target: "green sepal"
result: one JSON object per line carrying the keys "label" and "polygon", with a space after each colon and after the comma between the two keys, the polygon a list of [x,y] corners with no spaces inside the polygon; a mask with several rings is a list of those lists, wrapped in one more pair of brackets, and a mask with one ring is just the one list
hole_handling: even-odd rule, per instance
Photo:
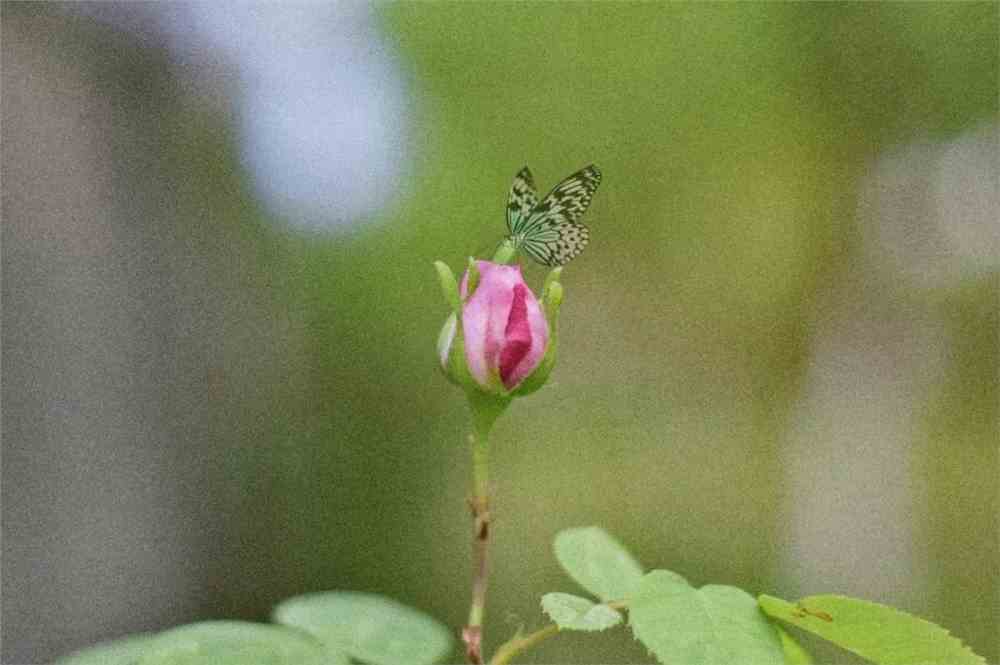
{"label": "green sepal", "polygon": [[[434,265],[437,272],[444,297],[453,310],[444,324],[438,337],[437,346],[439,360],[450,339],[451,342],[447,357],[441,365],[441,369],[450,382],[468,391],[479,387],[468,368],[464,348],[464,328],[462,324],[462,301],[457,280],[449,266],[441,261],[435,261]],[[474,274],[478,282],[478,269]],[[474,278],[470,272],[470,281]]]}
{"label": "green sepal", "polygon": [[461,311],[462,303],[458,283],[452,271],[448,265],[441,261],[435,261],[434,266],[437,272],[442,292],[446,301],[455,313],[457,317],[461,318]]}
{"label": "green sepal", "polygon": [[446,378],[452,383],[456,385],[460,385],[458,381],[453,377],[450,367],[452,362],[451,355],[451,349],[447,346],[454,341],[454,335],[456,334],[457,316],[453,313],[448,317],[439,334],[437,344],[438,356],[439,360],[446,349],[448,349],[448,355],[444,363],[439,365]]}
{"label": "green sepal", "polygon": [[446,321],[439,336],[438,343],[438,358],[451,336],[451,343],[446,361],[441,368],[449,381],[467,391],[480,389],[478,385],[468,368],[464,345],[464,336],[460,318],[453,312]]}
{"label": "green sepal", "polygon": [[543,301],[546,300],[548,291],[551,284],[560,282],[559,281],[563,267],[556,267],[551,270],[546,277],[543,283],[542,296]]}
{"label": "green sepal", "polygon": [[558,267],[551,270],[544,283],[542,295],[542,306],[549,328],[549,336],[548,343],[545,353],[535,370],[529,375],[512,391],[511,395],[520,397],[536,392],[546,383],[556,363],[558,340],[558,324],[559,312],[564,292],[561,284],[558,280],[562,270]]}
{"label": "green sepal", "polygon": [[492,261],[494,263],[506,265],[512,263],[515,259],[517,255],[517,250],[514,244],[509,238],[506,238],[500,242],[494,254]]}
{"label": "green sepal", "polygon": [[464,300],[468,301],[472,296],[478,286],[480,278],[480,274],[474,257],[469,257],[468,261],[467,272],[468,277],[467,286],[467,292]]}
{"label": "green sepal", "polygon": [[544,308],[547,320],[551,322],[552,327],[556,327],[559,310],[563,301],[564,290],[560,282],[556,281],[550,283],[547,287],[543,295],[542,303]]}

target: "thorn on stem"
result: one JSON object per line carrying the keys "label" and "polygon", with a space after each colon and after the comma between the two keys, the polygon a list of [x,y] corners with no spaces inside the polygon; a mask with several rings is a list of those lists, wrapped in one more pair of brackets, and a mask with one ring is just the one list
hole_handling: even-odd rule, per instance
{"label": "thorn on stem", "polygon": [[477,516],[475,522],[475,528],[476,538],[481,541],[487,541],[489,537],[489,530],[490,518],[489,513],[484,513],[484,514]]}
{"label": "thorn on stem", "polygon": [[483,541],[488,540],[489,534],[489,526],[492,518],[485,499],[468,498],[468,503],[471,515],[474,521],[474,531],[476,539]]}
{"label": "thorn on stem", "polygon": [[480,626],[466,626],[462,632],[462,639],[466,646],[466,658],[469,663],[473,665],[482,665],[482,659],[481,644],[482,632]]}

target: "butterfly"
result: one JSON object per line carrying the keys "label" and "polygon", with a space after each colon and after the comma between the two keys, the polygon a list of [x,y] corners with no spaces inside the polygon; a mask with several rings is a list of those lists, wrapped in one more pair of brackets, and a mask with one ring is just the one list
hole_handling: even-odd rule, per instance
{"label": "butterfly", "polygon": [[580,254],[589,240],[589,229],[578,221],[588,207],[601,179],[601,172],[593,165],[589,165],[566,178],[539,202],[531,173],[526,165],[517,173],[510,190],[506,212],[507,227],[510,234],[508,239],[516,249],[524,252],[538,263],[548,266],[559,266],[564,265]]}

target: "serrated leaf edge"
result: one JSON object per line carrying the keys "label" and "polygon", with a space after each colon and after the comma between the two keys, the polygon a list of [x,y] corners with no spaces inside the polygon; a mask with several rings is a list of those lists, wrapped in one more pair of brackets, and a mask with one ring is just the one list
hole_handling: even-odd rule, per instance
{"label": "serrated leaf edge", "polygon": [[[618,610],[609,606],[607,603],[596,603],[584,597],[562,592],[550,592],[542,596],[540,603],[543,613],[547,615],[553,622],[559,626],[560,631],[567,630],[582,632],[598,632],[609,629],[622,624],[624,620],[622,613]],[[577,625],[573,625],[574,622],[562,623],[553,615],[545,605],[545,597],[562,596],[577,599],[590,603],[590,607],[582,614],[578,614],[578,618],[586,616],[598,608],[605,608],[614,614],[616,618],[614,622],[603,626],[587,627],[582,627]]]}
{"label": "serrated leaf edge", "polygon": [[820,598],[829,598],[838,599],[885,609],[900,615],[907,617],[944,633],[944,637],[957,642],[959,649],[965,652],[982,665],[988,665],[986,659],[975,652],[958,637],[945,627],[916,615],[891,606],[871,601],[838,594],[820,594],[804,597],[794,602],[766,594],[761,594],[757,596],[759,609],[768,616],[804,630],[821,639],[871,662],[880,662],[859,653],[852,648],[838,643],[808,629],[809,628],[789,620],[785,617],[770,613],[766,610],[761,602],[762,598],[774,599],[792,605],[809,605],[810,601]]}

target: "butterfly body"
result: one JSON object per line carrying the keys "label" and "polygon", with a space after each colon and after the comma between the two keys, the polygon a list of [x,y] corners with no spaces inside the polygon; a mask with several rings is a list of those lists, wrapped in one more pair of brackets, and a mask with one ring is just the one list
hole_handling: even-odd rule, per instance
{"label": "butterfly body", "polygon": [[522,251],[542,265],[557,266],[566,264],[581,252],[589,240],[589,230],[579,220],[586,210],[601,180],[601,173],[593,164],[571,175],[558,184],[552,191],[539,201],[530,170],[526,166],[516,175],[509,194],[507,212],[508,239],[518,251]]}

